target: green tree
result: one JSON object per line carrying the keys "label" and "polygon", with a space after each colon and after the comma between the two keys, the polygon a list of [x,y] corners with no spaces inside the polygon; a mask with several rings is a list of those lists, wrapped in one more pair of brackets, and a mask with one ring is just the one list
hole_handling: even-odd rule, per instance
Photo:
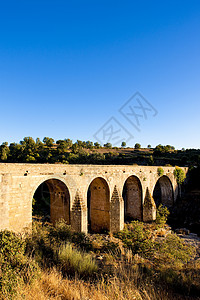
{"label": "green tree", "polygon": [[86,144],[84,141],[78,140],[77,140],[75,144],[77,144],[79,149],[84,148],[85,148]]}
{"label": "green tree", "polygon": [[186,177],[186,175],[184,171],[180,167],[176,166],[174,171],[174,175],[176,179],[178,186],[178,196],[181,197],[181,185],[184,181]]}
{"label": "green tree", "polygon": [[166,145],[165,147],[164,145],[164,150],[165,152],[169,152],[175,150],[175,147],[170,145]]}
{"label": "green tree", "polygon": [[9,148],[9,157],[11,162],[23,162],[22,157],[22,151],[23,153],[22,145],[20,144],[14,143],[10,143]]}
{"label": "green tree", "polygon": [[107,148],[112,148],[112,144],[108,142],[109,143],[104,144],[104,147]]}
{"label": "green tree", "polygon": [[69,139],[64,139],[65,142],[68,149],[70,149],[71,148],[73,144],[72,140],[68,138]]}
{"label": "green tree", "polygon": [[94,144],[95,148],[99,149],[101,146],[98,142],[95,142]]}
{"label": "green tree", "polygon": [[9,149],[8,144],[9,143],[5,142],[0,146],[0,157],[1,161],[7,161],[10,150]]}
{"label": "green tree", "polygon": [[37,146],[33,138],[31,137],[25,137],[21,142],[20,140],[20,145],[22,146],[21,150],[22,150],[21,154],[21,158],[22,162],[35,162],[38,155],[37,150]]}
{"label": "green tree", "polygon": [[153,166],[154,164],[154,160],[152,155],[149,156],[148,165]]}
{"label": "green tree", "polygon": [[43,145],[42,140],[41,142],[40,138],[36,138],[36,145]]}
{"label": "green tree", "polygon": [[136,143],[134,147],[136,149],[140,149],[141,148],[141,144],[137,143]]}
{"label": "green tree", "polygon": [[121,147],[125,148],[126,146],[126,142],[124,141],[121,143]]}
{"label": "green tree", "polygon": [[76,154],[76,152],[77,154],[79,150],[83,148],[77,144],[79,143],[75,143],[73,144],[71,150],[72,148],[72,153]]}
{"label": "green tree", "polygon": [[94,147],[93,142],[91,141],[86,141],[86,148],[91,149]]}
{"label": "green tree", "polygon": [[46,146],[50,148],[54,145],[55,142],[53,138],[45,137],[44,136],[43,142],[45,145]]}
{"label": "green tree", "polygon": [[184,181],[186,177],[186,175],[184,171],[180,167],[176,166],[174,171],[174,175],[178,184],[182,184]]}

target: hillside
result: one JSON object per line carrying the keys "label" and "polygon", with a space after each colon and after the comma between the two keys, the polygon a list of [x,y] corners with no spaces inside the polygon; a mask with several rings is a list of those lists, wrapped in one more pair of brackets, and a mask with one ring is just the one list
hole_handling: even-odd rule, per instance
{"label": "hillside", "polygon": [[26,137],[18,143],[10,143],[10,145],[4,141],[0,147],[0,162],[19,162],[42,163],[47,163],[94,164],[127,164],[150,165],[195,166],[200,164],[200,149],[189,149],[175,150],[173,146],[167,145],[165,146],[159,145],[154,148],[141,148],[138,143],[135,144],[135,148],[123,147],[114,147],[109,143],[102,146],[98,143],[94,143],[90,141],[82,141],[78,140],[74,143],[69,139],[55,141],[51,138],[45,137],[42,142],[38,139],[35,140],[30,137]]}

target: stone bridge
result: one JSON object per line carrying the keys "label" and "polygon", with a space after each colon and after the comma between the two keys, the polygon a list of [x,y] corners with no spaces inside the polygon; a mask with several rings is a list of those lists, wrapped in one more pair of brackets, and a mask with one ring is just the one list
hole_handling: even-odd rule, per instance
{"label": "stone bridge", "polygon": [[[158,176],[158,166],[118,165],[77,165],[55,164],[38,164],[0,163],[0,229],[8,229],[16,231],[21,231],[26,227],[31,227],[32,221],[32,202],[35,194],[44,190],[49,194],[50,202],[50,218],[52,223],[55,223],[57,219],[63,218],[70,224],[74,230],[87,233],[88,228],[95,232],[101,232],[102,230],[115,231],[123,229],[125,219],[134,219],[143,220],[145,216],[145,197],[148,195],[153,196],[156,204],[162,203],[168,206],[172,206],[176,200],[178,192],[177,184],[173,174],[174,167],[162,167],[165,174]],[[188,168],[183,168],[186,173]]]}

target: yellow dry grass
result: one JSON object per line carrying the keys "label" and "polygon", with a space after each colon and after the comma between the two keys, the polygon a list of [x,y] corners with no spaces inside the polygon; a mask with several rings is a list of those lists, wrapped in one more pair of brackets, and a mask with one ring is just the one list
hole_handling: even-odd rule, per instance
{"label": "yellow dry grass", "polygon": [[[63,279],[61,274],[57,270],[53,269],[48,272],[43,272],[40,278],[36,280],[31,285],[19,286],[17,296],[12,300],[23,300],[21,299],[30,300],[100,300],[170,300],[174,299],[173,295],[169,295],[169,294],[162,290],[158,291],[151,285],[144,285],[140,290],[136,288],[132,282],[127,282],[121,281],[117,278],[113,278],[106,284],[103,278],[97,284],[93,283],[85,282],[81,280],[77,279],[69,280],[71,279]],[[178,296],[177,299],[181,299]]]}
{"label": "yellow dry grass", "polygon": [[143,298],[138,290],[134,288],[129,288],[127,287],[117,279],[107,284],[103,280],[99,283],[95,284],[83,282],[83,281],[76,279],[71,280],[67,279],[63,279],[60,273],[54,269],[49,272],[43,272],[40,279],[36,280],[32,285],[27,285],[23,288],[19,287],[18,292],[16,299],[37,300],[49,300],[53,299],[72,300],[105,300],[109,299],[112,300],[117,299],[121,300],[130,299],[135,299],[139,300],[146,299],[151,299],[149,298]]}

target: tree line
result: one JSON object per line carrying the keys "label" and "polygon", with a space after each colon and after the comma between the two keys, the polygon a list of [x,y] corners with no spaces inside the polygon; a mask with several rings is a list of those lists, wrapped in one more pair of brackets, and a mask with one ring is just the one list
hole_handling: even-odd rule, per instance
{"label": "tree line", "polygon": [[137,142],[134,146],[134,149],[130,148],[126,148],[126,143],[122,142],[121,147],[112,147],[112,143],[107,143],[102,146],[97,142],[77,140],[74,144],[71,139],[55,140],[49,137],[45,137],[42,141],[38,138],[35,140],[31,137],[26,137],[18,143],[11,143],[3,142],[0,146],[0,162],[17,163],[67,163],[94,164],[130,164],[153,165],[164,165],[168,164],[181,166],[188,165],[200,165],[200,150],[196,149],[189,149],[175,150],[174,146],[168,145],[164,146],[160,144],[153,149],[150,144],[145,148],[141,149],[141,145]]}

